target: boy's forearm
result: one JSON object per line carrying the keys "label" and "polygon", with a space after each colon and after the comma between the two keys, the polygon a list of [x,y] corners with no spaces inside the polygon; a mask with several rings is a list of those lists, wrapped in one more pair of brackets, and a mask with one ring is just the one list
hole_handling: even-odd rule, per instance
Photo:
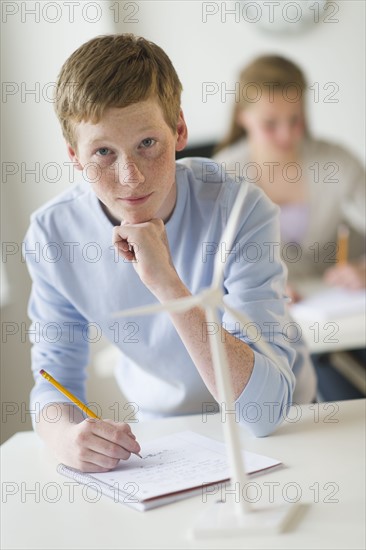
{"label": "boy's forearm", "polygon": [[[214,397],[218,399],[214,368],[212,361],[210,336],[207,332],[208,329],[205,312],[202,308],[196,307],[187,311],[179,313],[171,311],[170,315],[176,329],[207,387]],[[220,327],[221,333],[220,338],[224,342],[235,400],[240,395],[248,382],[254,366],[254,353],[247,344]],[[162,302],[173,299],[189,297],[191,294],[181,281],[174,287],[162,289],[159,298]]]}

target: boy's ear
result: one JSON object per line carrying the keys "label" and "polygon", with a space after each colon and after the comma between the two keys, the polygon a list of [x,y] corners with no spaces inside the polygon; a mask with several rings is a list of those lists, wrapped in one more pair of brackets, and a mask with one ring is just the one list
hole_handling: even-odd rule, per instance
{"label": "boy's ear", "polygon": [[175,147],[176,151],[180,151],[184,149],[187,143],[188,139],[188,132],[183,112],[184,111],[180,110],[179,119],[178,118],[177,128],[177,132],[176,145]]}
{"label": "boy's ear", "polygon": [[82,171],[83,169],[83,167],[77,157],[76,153],[69,143],[66,143],[67,148],[67,152],[70,159],[73,163],[76,169]]}

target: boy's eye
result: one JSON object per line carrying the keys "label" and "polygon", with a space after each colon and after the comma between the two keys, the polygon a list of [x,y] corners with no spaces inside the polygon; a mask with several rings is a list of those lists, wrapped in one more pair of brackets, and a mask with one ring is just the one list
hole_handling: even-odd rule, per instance
{"label": "boy's eye", "polygon": [[149,148],[153,146],[156,142],[157,141],[152,138],[147,138],[143,140],[142,140],[141,144],[143,148]]}
{"label": "boy's eye", "polygon": [[108,148],[101,148],[97,150],[97,154],[99,154],[101,156],[107,156],[110,151]]}

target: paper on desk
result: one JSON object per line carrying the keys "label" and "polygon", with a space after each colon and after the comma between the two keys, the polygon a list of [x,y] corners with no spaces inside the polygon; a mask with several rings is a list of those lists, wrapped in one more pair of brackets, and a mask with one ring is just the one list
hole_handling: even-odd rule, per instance
{"label": "paper on desk", "polygon": [[[112,486],[117,486],[121,489],[132,482],[139,489],[135,494],[136,498],[140,501],[196,487],[201,487],[202,484],[220,482],[230,478],[229,468],[227,462],[225,444],[191,431],[186,431],[171,435],[162,437],[142,446],[141,455],[142,459],[133,455],[126,461],[121,461],[118,467],[109,472],[92,474],[93,478]],[[279,465],[279,461],[271,458],[246,451],[242,451],[247,473],[252,473]]]}
{"label": "paper on desk", "polygon": [[293,317],[300,319],[304,318],[316,321],[334,321],[340,318],[348,316],[361,314],[365,312],[366,297],[366,293],[364,289],[354,291],[335,287],[326,289],[311,296],[291,306],[290,310]]}

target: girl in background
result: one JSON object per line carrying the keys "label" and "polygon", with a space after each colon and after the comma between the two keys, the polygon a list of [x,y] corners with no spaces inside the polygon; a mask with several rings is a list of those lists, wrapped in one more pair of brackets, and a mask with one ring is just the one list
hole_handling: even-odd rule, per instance
{"label": "girl in background", "polygon": [[[312,137],[306,120],[305,105],[306,80],[300,68],[287,59],[279,56],[261,56],[242,70],[240,77],[240,99],[235,105],[228,134],[216,149],[214,160],[219,163],[234,177],[242,177],[259,185],[272,201],[279,205],[282,256],[289,270],[288,294],[294,302],[301,298],[296,287],[296,282],[305,277],[321,277],[329,284],[354,289],[365,288],[366,265],[364,251],[365,221],[365,173],[363,167],[356,157],[339,145]],[[328,379],[322,384],[321,374],[318,369],[319,386],[321,395],[328,400],[359,396],[349,389],[345,381],[334,381],[333,391],[328,391],[332,383]],[[337,243],[337,230],[341,224],[346,224],[350,231],[349,260],[341,265],[336,263]]]}

